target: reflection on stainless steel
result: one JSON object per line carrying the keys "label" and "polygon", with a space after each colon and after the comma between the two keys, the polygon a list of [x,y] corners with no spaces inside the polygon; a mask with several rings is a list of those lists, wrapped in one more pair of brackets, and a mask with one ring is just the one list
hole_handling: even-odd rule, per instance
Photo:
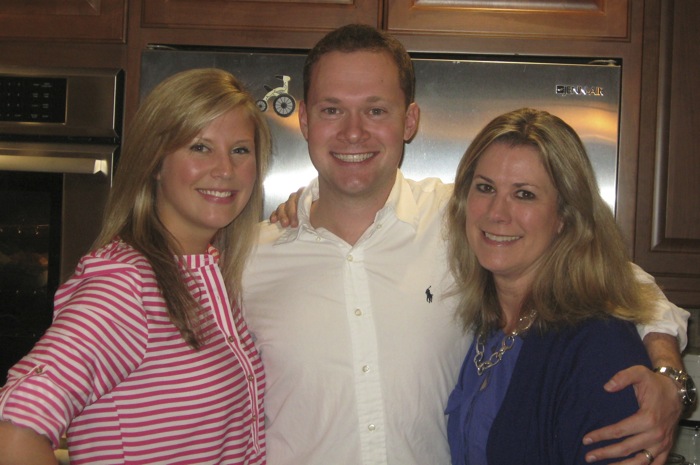
{"label": "reflection on stainless steel", "polygon": [[[496,57],[476,58],[455,55],[448,57],[414,57],[416,76],[416,100],[422,110],[418,135],[406,145],[402,168],[405,175],[411,178],[438,177],[447,182],[453,181],[457,164],[473,137],[490,119],[504,112],[527,106],[550,111],[568,122],[579,134],[590,155],[603,196],[614,210],[616,200],[620,85],[621,67],[608,60],[580,60],[576,61]],[[287,91],[299,102],[302,98],[302,72],[305,55],[301,53],[255,53],[231,50],[210,50],[194,47],[179,49],[154,46],[142,54],[141,95],[147,94],[156,84],[176,72],[197,67],[217,67],[230,71],[245,83],[255,99],[262,99],[268,91],[264,85],[278,85],[277,76],[289,76]],[[265,185],[265,217],[292,192],[305,185],[316,173],[309,159],[306,143],[298,129],[298,104],[293,114],[281,116],[272,111],[266,111],[274,135],[273,160]]]}

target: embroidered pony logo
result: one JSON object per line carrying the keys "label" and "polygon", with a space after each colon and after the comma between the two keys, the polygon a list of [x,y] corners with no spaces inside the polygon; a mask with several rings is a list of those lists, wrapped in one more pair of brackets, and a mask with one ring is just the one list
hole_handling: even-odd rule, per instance
{"label": "embroidered pony logo", "polygon": [[429,286],[425,291],[426,296],[426,300],[428,303],[432,303],[433,298],[433,294],[430,292],[430,288],[433,286]]}

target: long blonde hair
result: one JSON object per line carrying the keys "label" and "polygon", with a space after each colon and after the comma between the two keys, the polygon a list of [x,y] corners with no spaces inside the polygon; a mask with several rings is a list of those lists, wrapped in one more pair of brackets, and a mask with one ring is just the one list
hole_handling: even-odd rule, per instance
{"label": "long blonde hair", "polygon": [[573,324],[592,317],[611,315],[635,322],[649,321],[655,291],[653,287],[638,283],[627,255],[624,242],[611,210],[600,195],[592,166],[580,139],[573,129],[559,118],[544,111],[523,108],[497,117],[484,127],[469,146],[458,167],[453,195],[448,206],[448,230],[451,268],[456,280],[456,292],[460,297],[459,314],[466,329],[472,325],[484,332],[500,327],[502,315],[491,273],[480,266],[469,245],[465,230],[466,204],[477,163],[488,147],[495,143],[503,143],[512,146],[528,146],[536,150],[558,193],[558,213],[564,224],[561,232],[541,259],[536,276],[522,309],[537,309],[537,325],[544,329],[558,325]]}
{"label": "long blonde hair", "polygon": [[263,192],[262,185],[267,168],[271,149],[271,137],[266,120],[240,82],[228,72],[213,68],[184,71],[165,80],[152,91],[137,111],[126,135],[113,188],[107,205],[101,232],[93,245],[94,250],[119,237],[143,254],[152,266],[166,302],[171,320],[191,347],[199,348],[199,307],[184,285],[182,266],[176,258],[181,255],[177,242],[160,221],[156,209],[156,176],[165,157],[189,143],[213,120],[235,108],[244,108],[255,125],[255,138],[257,179],[249,202],[235,220],[216,234],[213,244],[221,253],[220,266],[228,287],[229,298],[234,302],[238,300],[244,264],[257,238],[257,226],[262,214]]}

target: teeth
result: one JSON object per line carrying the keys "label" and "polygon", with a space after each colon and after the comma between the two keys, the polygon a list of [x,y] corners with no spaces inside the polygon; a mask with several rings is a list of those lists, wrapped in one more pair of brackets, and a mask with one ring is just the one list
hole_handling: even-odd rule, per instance
{"label": "teeth", "polygon": [[345,154],[337,153],[333,152],[332,155],[336,158],[344,162],[353,163],[358,163],[368,159],[374,155],[370,152],[366,153],[354,154]]}
{"label": "teeth", "polygon": [[202,189],[199,191],[206,195],[222,198],[230,197],[232,194],[232,192],[228,191],[206,190]]}
{"label": "teeth", "polygon": [[518,237],[520,236],[499,236],[484,232],[485,237],[490,240],[498,242],[505,242],[514,241],[520,238]]}

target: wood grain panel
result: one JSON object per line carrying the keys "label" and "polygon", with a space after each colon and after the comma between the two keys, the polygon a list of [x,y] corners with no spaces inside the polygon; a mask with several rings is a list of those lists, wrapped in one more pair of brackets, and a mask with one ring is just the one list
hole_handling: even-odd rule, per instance
{"label": "wood grain panel", "polygon": [[379,0],[318,0],[276,1],[268,0],[246,1],[216,0],[142,0],[142,18],[144,27],[194,28],[218,28],[222,29],[239,28],[286,31],[303,30],[329,30],[349,22],[358,22],[378,26],[379,10]]}
{"label": "wood grain panel", "polygon": [[700,150],[696,142],[700,129],[700,92],[696,84],[700,78],[700,45],[696,20],[700,15],[700,3],[695,0],[657,0],[649,2],[646,17],[642,95],[642,115],[640,129],[640,149],[637,232],[635,251],[635,261],[657,276],[670,298],[681,305],[700,306],[700,178]]}
{"label": "wood grain panel", "polygon": [[629,0],[510,0],[496,1],[474,0],[392,0],[387,3],[387,30],[398,32],[427,32],[449,34],[482,35],[501,37],[507,36],[536,37],[628,39],[628,18]]}
{"label": "wood grain panel", "polygon": [[36,40],[52,39],[72,41],[124,42],[125,36],[126,5],[124,0],[3,0],[0,15],[0,38]]}

